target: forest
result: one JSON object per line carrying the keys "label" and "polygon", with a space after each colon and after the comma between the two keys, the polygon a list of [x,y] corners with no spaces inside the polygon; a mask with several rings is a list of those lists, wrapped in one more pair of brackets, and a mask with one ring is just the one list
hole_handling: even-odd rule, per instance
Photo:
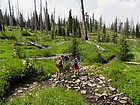
{"label": "forest", "polygon": [[[42,6],[42,0],[40,0],[40,4],[37,4],[35,0],[33,1],[34,5],[34,10],[28,18],[29,19],[25,19],[24,15],[19,8],[18,8],[14,8],[9,0],[8,1],[8,6],[3,13],[0,7],[0,105],[71,105],[140,105],[140,46],[140,24],[129,17],[125,20],[120,20],[117,16],[109,26],[106,25],[102,15],[97,21],[94,12],[91,17],[85,10],[83,0],[79,0],[81,12],[81,19],[71,13],[75,10],[71,9],[67,11],[69,15],[65,17],[59,17],[56,20],[56,12],[55,7],[51,15],[49,13],[47,0],[45,2],[45,6]],[[61,77],[59,81],[57,78],[57,71],[56,62],[62,54],[64,57],[64,62],[63,67],[65,75],[65,78]],[[75,77],[73,77],[73,71],[72,62],[75,56],[78,57],[80,65],[79,74]],[[40,6],[40,11],[38,14],[36,7],[38,5]],[[16,10],[18,11],[18,16],[14,15]]]}

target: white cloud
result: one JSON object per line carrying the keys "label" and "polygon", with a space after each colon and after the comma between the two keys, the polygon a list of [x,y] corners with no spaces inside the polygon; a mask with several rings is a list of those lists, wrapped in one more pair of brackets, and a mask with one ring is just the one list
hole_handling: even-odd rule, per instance
{"label": "white cloud", "polygon": [[103,19],[105,19],[106,22],[109,23],[113,22],[115,20],[116,16],[122,20],[124,21],[128,16],[130,18],[128,19],[134,18],[135,21],[138,21],[138,18],[136,17],[140,17],[138,10],[139,8],[140,10],[140,1],[132,0],[127,1],[125,0],[98,0],[97,6],[99,7],[95,10],[95,18],[96,16],[98,20],[102,13]]}

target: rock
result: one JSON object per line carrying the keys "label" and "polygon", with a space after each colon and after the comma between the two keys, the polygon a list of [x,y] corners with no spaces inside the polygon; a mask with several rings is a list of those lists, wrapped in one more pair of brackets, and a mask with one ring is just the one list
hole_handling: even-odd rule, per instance
{"label": "rock", "polygon": [[23,90],[18,90],[17,92],[19,93],[23,93]]}
{"label": "rock", "polygon": [[128,100],[128,97],[120,97],[121,100]]}
{"label": "rock", "polygon": [[82,80],[78,79],[74,82],[76,83],[80,83],[81,81]]}
{"label": "rock", "polygon": [[99,93],[95,93],[95,96],[99,97],[103,96]]}
{"label": "rock", "polygon": [[103,86],[97,85],[97,88],[101,88]]}
{"label": "rock", "polygon": [[53,83],[52,86],[53,87],[54,87],[58,85],[59,81],[55,81],[54,85]]}
{"label": "rock", "polygon": [[108,96],[107,93],[103,93],[102,96]]}
{"label": "rock", "polygon": [[70,89],[72,88],[68,85],[66,85],[67,90],[68,89]]}
{"label": "rock", "polygon": [[108,79],[108,82],[112,81],[110,80],[112,79]]}
{"label": "rock", "polygon": [[91,87],[93,87],[93,85],[89,82],[87,85]]}
{"label": "rock", "polygon": [[94,97],[96,96],[90,96],[87,98],[92,99],[96,98]]}
{"label": "rock", "polygon": [[126,100],[119,100],[120,104],[127,104],[128,101]]}
{"label": "rock", "polygon": [[85,90],[81,90],[81,94],[86,94],[88,92]]}
{"label": "rock", "polygon": [[87,76],[83,76],[79,77],[80,79],[80,80],[84,81],[83,80],[87,81]]}
{"label": "rock", "polygon": [[104,83],[101,79],[99,83],[99,84],[103,84]]}
{"label": "rock", "polygon": [[28,88],[23,88],[24,90],[28,90]]}
{"label": "rock", "polygon": [[109,88],[111,91],[115,91],[116,89],[110,86]]}
{"label": "rock", "polygon": [[115,96],[113,100],[115,101],[119,100],[118,99],[117,95],[116,98]]}
{"label": "rock", "polygon": [[101,74],[99,78],[102,80],[105,80],[105,77],[102,75]]}
{"label": "rock", "polygon": [[83,85],[87,85],[88,83],[87,82],[83,82]]}

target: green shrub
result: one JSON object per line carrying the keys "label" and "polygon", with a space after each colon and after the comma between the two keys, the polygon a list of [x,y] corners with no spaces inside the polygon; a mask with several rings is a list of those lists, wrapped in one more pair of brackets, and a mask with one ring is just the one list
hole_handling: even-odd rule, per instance
{"label": "green shrub", "polygon": [[2,35],[0,35],[0,39],[5,39],[16,40],[16,37],[13,35],[6,35],[6,33],[2,33]]}
{"label": "green shrub", "polygon": [[31,36],[31,34],[27,31],[21,31],[22,36]]}

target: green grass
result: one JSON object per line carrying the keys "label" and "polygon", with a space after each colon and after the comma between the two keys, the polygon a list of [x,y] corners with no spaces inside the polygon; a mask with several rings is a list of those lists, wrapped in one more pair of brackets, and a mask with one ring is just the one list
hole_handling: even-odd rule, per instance
{"label": "green grass", "polygon": [[140,91],[139,93],[140,87],[140,71],[139,66],[135,66],[127,65],[123,63],[118,60],[115,60],[112,64],[108,65],[105,67],[103,72],[107,77],[112,79],[111,84],[112,82],[112,85],[116,87],[119,91],[124,93],[125,95],[129,97],[130,101],[135,105],[136,105],[140,104]]}
{"label": "green grass", "polygon": [[33,90],[32,92],[25,94],[25,96],[17,97],[18,98],[13,98],[8,102],[4,104],[6,105],[88,105],[84,100],[81,95],[71,90],[66,90],[61,87],[50,88],[44,87],[46,88],[38,88]]}

